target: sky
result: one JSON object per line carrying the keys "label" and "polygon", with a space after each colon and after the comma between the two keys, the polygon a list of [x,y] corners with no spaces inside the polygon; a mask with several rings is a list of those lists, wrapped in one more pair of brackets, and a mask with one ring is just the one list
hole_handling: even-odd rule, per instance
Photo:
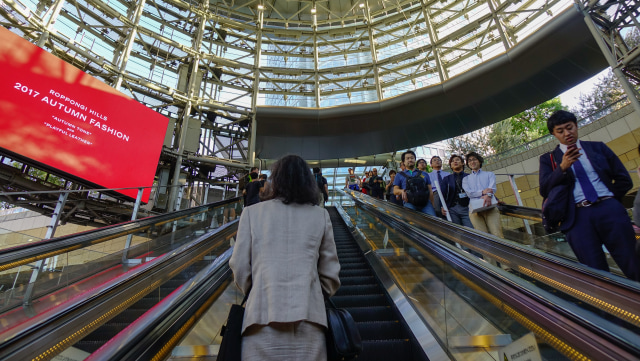
{"label": "sky", "polygon": [[598,79],[609,71],[609,68],[607,68],[601,72],[593,77],[585,81],[571,89],[559,95],[563,105],[567,106],[570,109],[577,107],[579,99],[580,94],[586,94],[590,92],[593,88],[595,83]]}

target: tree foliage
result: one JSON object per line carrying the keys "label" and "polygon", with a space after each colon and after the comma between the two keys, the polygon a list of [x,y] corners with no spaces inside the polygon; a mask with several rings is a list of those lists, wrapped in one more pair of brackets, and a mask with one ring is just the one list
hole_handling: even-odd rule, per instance
{"label": "tree foliage", "polygon": [[494,153],[500,153],[512,148],[539,138],[549,133],[546,124],[548,117],[557,110],[566,109],[562,104],[560,99],[556,97],[497,123],[492,125],[487,140]]}
{"label": "tree foliage", "polygon": [[474,151],[480,154],[486,154],[488,145],[484,134],[487,128],[486,127],[476,131],[456,137],[451,138],[447,140],[447,151],[451,154],[455,154],[463,156],[472,151]]}
{"label": "tree foliage", "polygon": [[599,110],[624,97],[625,93],[618,79],[610,69],[605,75],[601,77],[590,92],[586,94],[580,94],[577,108],[572,110],[579,118],[585,117],[594,112]]}
{"label": "tree foliage", "polygon": [[500,153],[548,134],[546,123],[547,118],[555,111],[561,109],[567,109],[562,104],[559,98],[554,98],[520,113],[477,131],[447,140],[447,150],[456,154],[466,154],[471,151],[475,151],[483,155],[488,155]]}

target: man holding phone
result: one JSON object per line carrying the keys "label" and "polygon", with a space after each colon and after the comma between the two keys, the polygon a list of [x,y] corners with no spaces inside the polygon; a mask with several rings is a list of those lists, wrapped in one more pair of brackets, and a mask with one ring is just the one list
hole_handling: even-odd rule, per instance
{"label": "man holding phone", "polygon": [[635,236],[628,213],[621,202],[622,197],[632,188],[632,182],[629,173],[614,152],[602,142],[579,141],[578,135],[577,119],[573,113],[562,110],[552,113],[547,122],[547,127],[560,143],[554,150],[541,156],[539,178],[541,196],[546,198],[554,187],[567,187],[569,194],[565,215],[560,225],[560,230],[564,233],[579,262],[597,269],[610,271],[602,246],[604,245],[627,278],[640,281],[640,263],[635,257]]}

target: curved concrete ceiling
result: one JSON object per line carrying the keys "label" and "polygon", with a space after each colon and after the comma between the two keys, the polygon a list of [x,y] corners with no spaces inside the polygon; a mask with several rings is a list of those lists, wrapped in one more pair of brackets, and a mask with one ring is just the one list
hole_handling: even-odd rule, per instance
{"label": "curved concrete ceiling", "polygon": [[289,153],[297,154],[307,159],[318,160],[359,156],[383,153],[431,143],[470,132],[509,117],[552,98],[596,74],[608,65],[577,8],[572,7],[507,52],[443,83],[379,102],[320,109],[264,106],[258,107],[256,113],[257,126],[256,157],[264,159],[273,159]]}

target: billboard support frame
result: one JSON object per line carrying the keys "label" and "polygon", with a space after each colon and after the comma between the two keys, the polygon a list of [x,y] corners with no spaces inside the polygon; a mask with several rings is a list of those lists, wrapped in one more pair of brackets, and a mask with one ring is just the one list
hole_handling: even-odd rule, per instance
{"label": "billboard support frame", "polygon": [[[47,227],[47,231],[44,239],[50,239],[54,236],[57,226],[62,214],[67,199],[69,194],[68,192],[61,192],[58,198],[54,212],[51,217],[50,223]],[[45,264],[49,261],[49,258],[43,259],[37,261],[30,278],[29,283],[23,297],[23,305],[28,306],[31,304],[34,290],[35,283],[43,269]],[[56,255],[53,262],[57,262],[57,257]]]}

